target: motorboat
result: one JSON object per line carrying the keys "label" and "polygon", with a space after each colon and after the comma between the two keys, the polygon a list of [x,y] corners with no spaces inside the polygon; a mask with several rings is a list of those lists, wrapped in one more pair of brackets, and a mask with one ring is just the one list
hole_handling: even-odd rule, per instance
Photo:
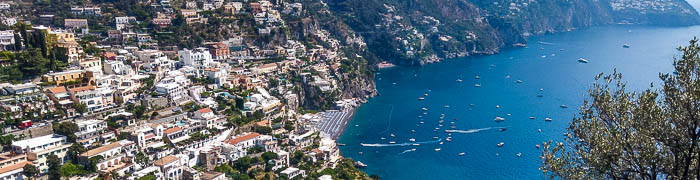
{"label": "motorboat", "polygon": [[456,82],[460,83],[464,81],[462,79],[458,79],[457,78]]}
{"label": "motorboat", "polygon": [[552,119],[550,118],[545,118],[545,121],[552,121]]}
{"label": "motorboat", "polygon": [[364,168],[368,166],[360,161],[358,161],[354,163],[354,167],[355,166],[358,168]]}
{"label": "motorboat", "polygon": [[421,145],[417,143],[415,143],[411,145],[415,146],[419,146]]}
{"label": "motorboat", "polygon": [[389,144],[395,144],[397,142],[393,141],[390,141]]}
{"label": "motorboat", "polygon": [[464,156],[465,154],[466,153],[462,152],[457,155],[461,156]]}
{"label": "motorboat", "polygon": [[493,120],[496,121],[503,121],[506,119],[501,117],[497,117]]}
{"label": "motorboat", "polygon": [[630,48],[630,45],[628,44],[623,44],[623,48]]}
{"label": "motorboat", "polygon": [[395,136],[393,133],[389,135],[392,137],[396,137]]}
{"label": "motorboat", "polygon": [[538,144],[535,146],[538,150],[540,147],[540,145]]}
{"label": "motorboat", "polygon": [[521,80],[517,80],[514,82],[519,83],[523,83],[523,81]]}
{"label": "motorboat", "polygon": [[568,108],[568,106],[564,104],[560,105],[561,108]]}
{"label": "motorboat", "polygon": [[481,77],[477,75],[476,77],[475,75],[475,79],[480,79]]}
{"label": "motorboat", "polygon": [[504,142],[501,142],[497,144],[498,147],[502,147],[504,144]]}
{"label": "motorboat", "polygon": [[473,86],[477,87],[481,87],[481,85],[480,84],[476,84]]}
{"label": "motorboat", "polygon": [[496,105],[496,108],[500,108],[500,106],[498,105]]}
{"label": "motorboat", "polygon": [[529,119],[535,119],[535,117],[529,117]]}
{"label": "motorboat", "polygon": [[425,100],[425,98],[421,97],[419,97],[418,100]]}
{"label": "motorboat", "polygon": [[414,138],[410,138],[409,141],[411,142],[415,142],[415,139]]}
{"label": "motorboat", "polygon": [[440,148],[437,148],[433,150],[437,151],[440,151],[442,149]]}
{"label": "motorboat", "polygon": [[521,153],[517,153],[516,155],[517,157],[521,157]]}
{"label": "motorboat", "polygon": [[589,61],[587,59],[583,58],[579,58],[578,61],[580,63],[588,63]]}
{"label": "motorboat", "polygon": [[500,128],[499,130],[502,132],[507,130],[507,128]]}
{"label": "motorboat", "polygon": [[421,109],[424,111],[428,111],[428,109],[424,107],[424,108]]}

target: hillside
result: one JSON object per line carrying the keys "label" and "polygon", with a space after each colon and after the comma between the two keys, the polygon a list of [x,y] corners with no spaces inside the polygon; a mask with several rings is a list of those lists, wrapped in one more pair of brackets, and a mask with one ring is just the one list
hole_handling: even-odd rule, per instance
{"label": "hillside", "polygon": [[526,36],[566,31],[595,26],[614,24],[637,24],[663,26],[686,26],[698,24],[700,17],[694,8],[682,0],[564,0],[544,1],[522,0],[393,0],[329,0],[328,5],[333,12],[365,39],[370,50],[382,59],[391,60],[399,64],[412,65],[422,64],[440,58],[450,58],[475,55],[493,54],[499,52],[501,48],[526,44]]}

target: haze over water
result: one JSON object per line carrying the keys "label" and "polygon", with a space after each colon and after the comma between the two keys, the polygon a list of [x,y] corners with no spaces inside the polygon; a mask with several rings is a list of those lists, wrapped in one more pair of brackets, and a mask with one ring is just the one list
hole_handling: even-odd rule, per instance
{"label": "haze over water", "polygon": [[[534,146],[548,140],[562,140],[566,128],[585,98],[586,89],[593,83],[595,75],[602,72],[609,74],[615,68],[622,73],[630,88],[640,90],[647,87],[653,82],[658,86],[658,73],[671,73],[673,57],[680,54],[675,48],[687,45],[689,40],[700,34],[700,26],[683,28],[668,28],[629,26],[610,26],[534,37],[530,37],[528,48],[514,48],[505,50],[496,55],[448,60],[422,67],[398,67],[381,70],[377,77],[377,87],[381,95],[372,99],[359,109],[338,141],[347,145],[340,147],[344,157],[359,160],[368,165],[364,172],[378,175],[384,179],[541,179],[542,173],[537,169],[541,164],[539,157],[542,151]],[[447,133],[443,130],[449,129],[453,121],[456,130],[469,130],[474,133],[452,133],[452,142],[446,142]],[[443,127],[438,127],[440,116],[445,113]],[[590,63],[584,64],[576,61],[580,58],[588,59]],[[372,147],[363,147],[360,143],[377,144]],[[506,118],[502,123],[493,120],[497,117]],[[445,143],[441,145],[435,141],[435,135]],[[504,142],[504,147],[497,147],[498,142]],[[552,118],[551,122],[544,122],[545,117]],[[623,48],[622,44],[629,44],[631,48]],[[422,143],[419,147],[408,144]],[[424,97],[425,101],[418,101],[418,97]],[[560,108],[563,103],[570,108]],[[502,133],[499,127],[507,127]],[[415,142],[410,142],[409,138],[415,138]],[[410,146],[398,146],[404,143]],[[464,151],[464,156],[457,155]],[[517,158],[516,153],[523,153]],[[457,79],[464,80],[458,84]],[[477,83],[482,87],[475,87]]]}

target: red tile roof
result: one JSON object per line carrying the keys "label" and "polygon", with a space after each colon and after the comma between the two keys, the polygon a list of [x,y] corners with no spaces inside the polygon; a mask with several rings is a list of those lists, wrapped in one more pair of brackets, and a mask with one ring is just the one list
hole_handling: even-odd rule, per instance
{"label": "red tile roof", "polygon": [[48,89],[48,91],[54,94],[63,93],[65,93],[67,91],[65,87],[61,86],[57,87],[56,87]]}
{"label": "red tile roof", "polygon": [[179,127],[172,127],[174,128],[170,128],[164,131],[164,134],[169,134],[177,132],[183,129]]}
{"label": "red tile roof", "polygon": [[251,133],[243,136],[242,136],[229,140],[228,140],[225,142],[233,145],[235,145],[241,142],[255,138],[261,135],[257,133]]}
{"label": "red tile roof", "polygon": [[204,109],[199,109],[198,112],[203,113],[207,113],[212,112],[211,108],[202,108]]}

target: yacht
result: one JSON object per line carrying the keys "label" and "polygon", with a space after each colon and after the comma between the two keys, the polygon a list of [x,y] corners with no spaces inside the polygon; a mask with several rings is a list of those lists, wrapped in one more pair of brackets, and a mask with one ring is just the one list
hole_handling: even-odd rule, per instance
{"label": "yacht", "polygon": [[436,148],[435,151],[440,151],[442,149],[440,148]]}
{"label": "yacht", "polygon": [[382,137],[379,139],[384,140],[387,138]]}
{"label": "yacht", "polygon": [[514,82],[519,83],[523,83],[523,81],[521,80],[517,80]]}
{"label": "yacht", "polygon": [[415,146],[419,146],[421,145],[417,143],[415,143],[411,145]]}
{"label": "yacht", "polygon": [[480,79],[480,76],[476,75],[478,76],[475,76],[475,79]]}
{"label": "yacht", "polygon": [[519,157],[521,156],[521,153],[517,153],[516,156]]}
{"label": "yacht", "polygon": [[564,104],[560,105],[561,108],[568,108],[568,106]]}
{"label": "yacht", "polygon": [[583,63],[588,63],[589,61],[587,59],[583,58],[579,58],[578,61],[578,62]]}
{"label": "yacht", "polygon": [[389,144],[395,144],[397,142],[393,141],[390,141]]}
{"label": "yacht", "polygon": [[428,111],[428,109],[424,107],[424,108],[421,109],[424,111]]}
{"label": "yacht", "polygon": [[368,166],[360,161],[358,161],[354,163],[355,166],[359,168],[364,168]]}
{"label": "yacht", "polygon": [[481,87],[481,85],[480,84],[476,84],[473,86],[477,87]]}
{"label": "yacht", "polygon": [[529,119],[535,119],[535,117],[529,117]]}
{"label": "yacht", "polygon": [[424,96],[428,96],[427,92],[425,95],[424,93]]}
{"label": "yacht", "polygon": [[465,154],[466,153],[462,152],[457,155],[461,156],[464,156]]}
{"label": "yacht", "polygon": [[464,82],[462,81],[464,80],[460,79],[455,80],[459,83]]}
{"label": "yacht", "polygon": [[414,138],[410,138],[409,141],[411,142],[415,142],[415,139]]}
{"label": "yacht", "polygon": [[502,147],[504,144],[504,142],[501,142],[497,144],[498,147]]}
{"label": "yacht", "polygon": [[448,105],[444,105],[444,108],[450,108],[450,106]]}
{"label": "yacht", "polygon": [[420,97],[419,96],[418,100],[424,100],[426,98]]}
{"label": "yacht", "polygon": [[496,108],[500,108],[500,106],[498,105],[496,105]]}
{"label": "yacht", "polygon": [[493,120],[496,121],[503,121],[506,119],[501,117],[497,117]]}
{"label": "yacht", "polygon": [[552,121],[552,119],[550,118],[545,118],[545,121]]}
{"label": "yacht", "polygon": [[538,150],[540,147],[540,145],[538,144],[535,146]]}
{"label": "yacht", "polygon": [[623,44],[623,48],[630,48],[630,45],[628,44]]}
{"label": "yacht", "polygon": [[389,135],[392,137],[396,137],[395,136],[393,133]]}
{"label": "yacht", "polygon": [[507,128],[500,128],[499,130],[502,132],[507,130]]}

